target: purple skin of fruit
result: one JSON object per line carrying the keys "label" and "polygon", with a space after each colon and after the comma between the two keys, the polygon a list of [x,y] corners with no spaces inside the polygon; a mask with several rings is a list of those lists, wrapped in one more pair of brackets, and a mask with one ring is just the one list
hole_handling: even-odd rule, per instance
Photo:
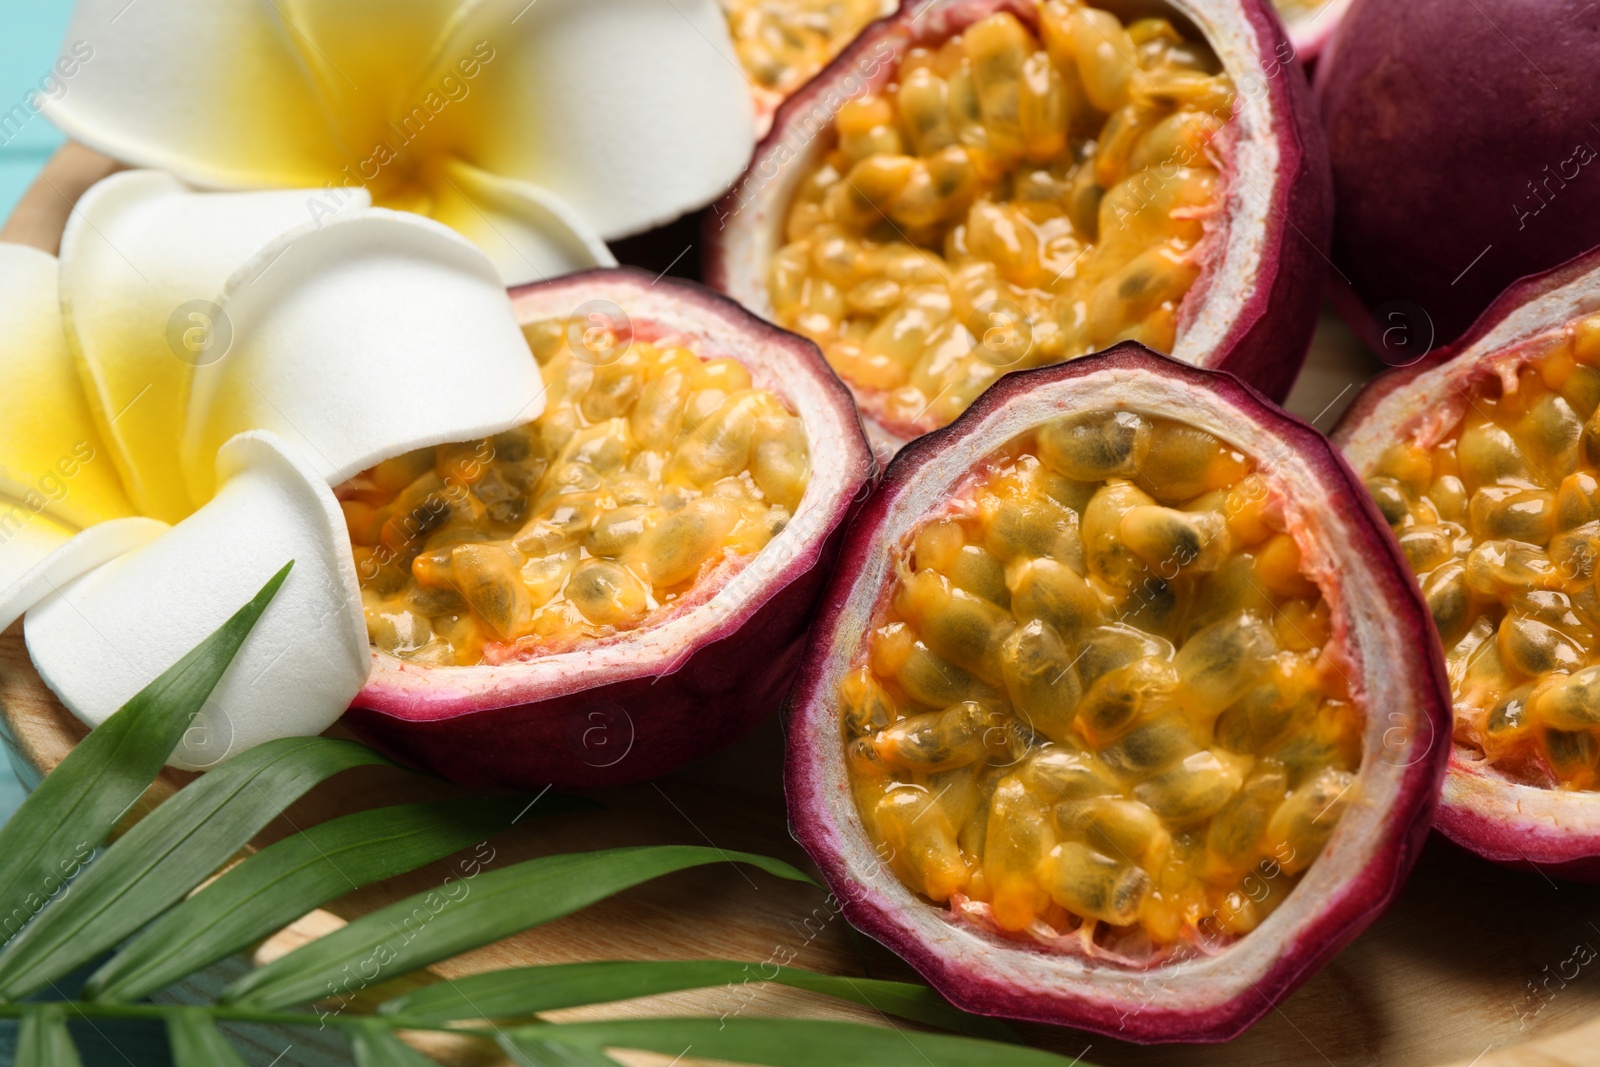
{"label": "purple skin of fruit", "polygon": [[[1440,418],[1453,399],[1458,403],[1470,381],[1506,360],[1517,361],[1519,346],[1542,336],[1600,308],[1600,249],[1510,286],[1457,341],[1410,366],[1389,371],[1368,384],[1346,412],[1331,436],[1357,471],[1366,470],[1409,427],[1431,417]],[[1447,839],[1498,864],[1600,884],[1600,792],[1545,790],[1515,782],[1493,771],[1470,746],[1454,745],[1435,826]]]}
{"label": "purple skin of fruit", "polygon": [[[947,998],[969,1012],[1075,1027],[1143,1043],[1224,1041],[1239,1035],[1375,920],[1394,897],[1429,832],[1448,753],[1449,687],[1425,605],[1391,533],[1351,470],[1321,435],[1230,375],[1195,369],[1128,342],[1098,355],[1004,377],[953,424],[917,440],[900,453],[850,529],[788,705],[786,791],[793,833],[818,865],[850,922],[901,955]],[[917,522],[956,492],[975,461],[1025,429],[1067,412],[1124,406],[1183,419],[1219,434],[1258,459],[1259,468],[1316,537],[1306,557],[1352,637],[1348,668],[1369,709],[1357,802],[1348,809],[1326,848],[1285,901],[1259,928],[1220,952],[1149,970],[1055,954],[985,933],[911,894],[884,866],[860,823],[845,770],[835,686],[854,659],[892,577],[892,560]]]}
{"label": "purple skin of fruit", "polygon": [[1501,291],[1521,277],[1544,271],[1600,243],[1600,136],[1590,124],[1595,62],[1600,58],[1600,27],[1589,4],[1566,0],[1531,5],[1513,0],[1416,0],[1404,4],[1354,0],[1317,65],[1315,93],[1327,134],[1336,204],[1333,258],[1349,287],[1339,294],[1342,312],[1379,352],[1382,330],[1400,320],[1425,328],[1416,308],[1427,314],[1435,344],[1452,344]]}
{"label": "purple skin of fruit", "polygon": [[615,325],[618,311],[630,321],[633,338],[682,342],[704,358],[731,356],[747,366],[756,385],[777,392],[803,417],[811,450],[812,472],[806,494],[789,527],[732,576],[707,575],[681,605],[644,627],[558,653],[506,664],[440,668],[413,664],[374,650],[374,672],[345,719],[377,745],[413,764],[465,784],[523,789],[600,787],[653,778],[733,742],[780,704],[797,668],[809,619],[852,512],[869,491],[877,472],[850,397],[811,342],[765,323],[722,296],[698,285],[627,269],[588,271],[511,290],[520,322],[552,318]]}
{"label": "purple skin of fruit", "polygon": [[[1198,27],[1218,53],[1238,92],[1236,116],[1216,143],[1222,155],[1226,205],[1204,243],[1206,264],[1181,308],[1177,355],[1201,365],[1229,370],[1274,398],[1286,395],[1305,357],[1323,290],[1332,206],[1326,151],[1303,73],[1281,22],[1268,0],[1175,0],[1171,9]],[[771,256],[781,246],[784,221],[794,190],[829,142],[821,134],[843,103],[891,82],[900,57],[916,44],[937,44],[997,10],[1006,10],[1033,24],[1037,5],[1022,0],[906,0],[897,13],[868,27],[843,53],[780,107],[770,134],[758,145],[749,170],[706,218],[706,281],[762,315],[772,314],[766,286]]]}

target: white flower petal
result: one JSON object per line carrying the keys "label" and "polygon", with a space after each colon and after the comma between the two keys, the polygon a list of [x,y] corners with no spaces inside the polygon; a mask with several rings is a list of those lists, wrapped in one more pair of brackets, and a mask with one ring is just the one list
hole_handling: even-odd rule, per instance
{"label": "white flower petal", "polygon": [[30,611],[24,623],[29,652],[43,680],[75,715],[94,727],[224,622],[291,558],[296,565],[223,676],[171,762],[187,768],[203,768],[274,737],[318,734],[338,718],[366,679],[371,660],[349,540],[338,503],[318,472],[269,433],[250,433],[230,441],[217,457],[219,491],[207,504],[154,540],[80,577]]}
{"label": "white flower petal", "polygon": [[69,541],[78,532],[75,528],[26,508],[22,502],[0,496],[0,604],[8,603],[13,585],[53,552]]}
{"label": "white flower petal", "polygon": [[[193,508],[182,479],[178,441],[194,364],[211,356],[196,346],[215,335],[215,301],[234,270],[278,234],[301,227],[313,218],[312,203],[328,197],[324,191],[308,189],[239,193],[195,193],[168,174],[151,170],[119,173],[93,186],[79,203],[63,235],[61,259],[62,304],[67,334],[101,432],[111,445],[132,500],[142,512],[174,522]],[[342,198],[343,211],[358,211],[371,202],[364,191],[354,190]]]}
{"label": "white flower petal", "polygon": [[133,512],[112,459],[97,430],[64,338],[58,291],[58,262],[53,255],[17,244],[0,244],[0,401],[0,574],[11,568],[11,541],[22,527],[41,519],[55,519],[70,531]]}
{"label": "white flower petal", "polygon": [[126,0],[77,0],[54,73],[59,87],[46,95],[45,114],[73,138],[126,162],[169,170],[199,184],[221,187],[321,185],[344,165],[337,127],[297,46],[297,35],[273,3],[197,0],[130,3]]}
{"label": "white flower petal", "polygon": [[542,412],[545,388],[494,267],[475,246],[446,227],[418,216],[375,209],[288,234],[265,247],[228,282],[221,305],[236,339],[227,355],[195,372],[183,448],[185,472],[196,500],[210,492],[209,460],[221,443],[240,432],[263,427],[283,436],[329,480],[337,483],[382,459],[419,447],[486,436],[530,420]]}
{"label": "white flower petal", "polygon": [[725,17],[715,0],[539,0],[518,11],[508,24],[506,4],[480,4],[441,52],[444,62],[481,44],[489,50],[465,107],[474,107],[472,124],[463,128],[461,154],[486,171],[531,182],[561,197],[607,240],[640,232],[707,204],[733,183],[749,161],[754,142],[754,119],[747,79],[733,52]]}
{"label": "white flower petal", "polygon": [[156,538],[171,528],[165,523],[139,515],[101,522],[63,541],[54,541],[54,537],[34,540],[34,544],[54,542],[47,554],[42,555],[25,571],[11,575],[0,569],[0,631],[4,630],[27,611],[70,581]]}
{"label": "white flower petal", "polygon": [[724,15],[714,0],[541,0],[537,3],[433,0],[397,5],[371,0],[342,4],[297,0],[271,2],[79,0],[58,66],[61,76],[45,111],[70,135],[127,162],[162,167],[196,184],[222,188],[371,183],[379,203],[433,213],[431,203],[451,197],[437,176],[448,160],[467,160],[484,170],[551,191],[608,240],[637,233],[710,202],[734,181],[747,163],[756,134],[748,80],[734,53]]}
{"label": "white flower petal", "polygon": [[490,257],[507,287],[542,280],[586,268],[615,266],[617,261],[605,243],[570,206],[551,193],[529,183],[493,175],[454,159],[443,169],[444,182],[433,202],[431,216],[469,238]]}

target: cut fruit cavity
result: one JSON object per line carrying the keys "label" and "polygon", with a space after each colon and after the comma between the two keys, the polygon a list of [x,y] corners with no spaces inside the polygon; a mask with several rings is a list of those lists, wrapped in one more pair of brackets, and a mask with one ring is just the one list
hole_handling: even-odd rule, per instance
{"label": "cut fruit cavity", "polygon": [[339,491],[355,549],[370,633],[376,647],[418,663],[445,665],[497,662],[558,650],[646,625],[690,594],[703,574],[719,569],[724,580],[786,526],[801,501],[809,476],[809,447],[800,422],[770,390],[752,388],[750,373],[734,359],[702,360],[690,348],[591,334],[554,318],[524,326],[547,383],[546,410],[535,422],[479,442],[422,449],[385,462],[347,482]]}
{"label": "cut fruit cavity", "polygon": [[986,457],[942,517],[930,518],[904,544],[889,597],[858,666],[838,684],[851,780],[864,823],[899,877],[919,893],[986,927],[1079,953],[1144,959],[1195,950],[1250,932],[1279,905],[1316,857],[1354,796],[1364,728],[1331,631],[1328,602],[1306,575],[1279,501],[1249,459],[1204,430],[1129,410],[1058,417]]}
{"label": "cut fruit cavity", "polygon": [[739,61],[760,93],[770,98],[772,106],[799,87],[838,54],[868,23],[893,9],[894,3],[874,0],[721,0]]}
{"label": "cut fruit cavity", "polygon": [[1506,774],[1535,786],[1586,789],[1600,787],[1600,605],[1595,586],[1595,564],[1600,548],[1600,425],[1586,424],[1600,404],[1600,318],[1586,318],[1531,346],[1515,364],[1483,367],[1457,398],[1461,416],[1452,424],[1440,419],[1390,447],[1378,460],[1367,481],[1420,581],[1447,654],[1456,706],[1456,735]]}
{"label": "cut fruit cavity", "polygon": [[836,146],[800,186],[786,220],[786,243],[774,257],[769,285],[776,321],[819,342],[832,365],[886,424],[912,433],[948,423],[1006,370],[1062,361],[1132,338],[1165,352],[1173,348],[1181,304],[1202,265],[1198,247],[1217,208],[1222,145],[1214,142],[1231,115],[1233,88],[1206,47],[1187,40],[1165,19],[1139,19],[1127,27],[1106,11],[1051,1],[1039,9],[1038,35],[1008,11],[990,15],[937,47],[910,50],[885,88],[842,105],[830,132]]}

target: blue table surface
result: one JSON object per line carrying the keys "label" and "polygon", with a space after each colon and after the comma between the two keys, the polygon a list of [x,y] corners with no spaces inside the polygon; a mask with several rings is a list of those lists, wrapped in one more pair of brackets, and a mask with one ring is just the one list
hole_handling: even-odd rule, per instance
{"label": "blue table surface", "polygon": [[[66,29],[71,4],[66,0],[0,0],[0,115],[9,112],[14,104],[23,103],[49,72]],[[64,138],[44,117],[30,113],[27,121],[20,126],[0,127],[0,219],[8,216],[19,197]],[[23,792],[8,764],[0,763],[0,822],[9,817],[23,798]]]}

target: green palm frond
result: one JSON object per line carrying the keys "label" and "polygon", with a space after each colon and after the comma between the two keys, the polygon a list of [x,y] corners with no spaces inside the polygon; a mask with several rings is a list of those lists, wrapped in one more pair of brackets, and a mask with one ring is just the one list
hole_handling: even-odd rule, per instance
{"label": "green palm frond", "polygon": [[[79,1062],[66,1019],[149,1019],[163,1024],[176,1067],[238,1067],[243,1063],[219,1023],[338,1028],[358,1067],[421,1067],[434,1062],[400,1039],[400,1031],[442,1031],[495,1041],[517,1063],[563,1067],[617,1067],[608,1050],[625,1049],[782,1067],[1070,1067],[1066,1059],[1022,1046],[1009,1027],[960,1012],[925,986],[729,960],[614,961],[517,967],[434,984],[394,982],[447,958],[555,920],[667,873],[732,861],[782,880],[810,882],[808,874],[778,859],[699,846],[645,846],[541,857],[458,880],[381,908],[241,976],[212,1004],[181,1006],[142,1002],[196,972],[263,940],[325,902],[460,852],[509,828],[530,809],[526,797],[475,797],[374,808],[312,825],[240,860],[249,842],[283,808],[332,775],[387,760],[358,743],[297,737],[263,744],[186,785],[109,846],[117,822],[156,777],[290,569],[286,565],[249,604],[78,744],[0,832],[0,1018],[19,1020],[16,1067],[75,1067]],[[836,1021],[725,1017],[548,1022],[547,1012],[677,991],[770,982],[854,1003],[941,1033]],[[77,1001],[23,1001],[108,951]],[[594,805],[575,798],[544,797],[533,812],[544,819]],[[338,1012],[307,1008],[332,996]]]}
{"label": "green palm frond", "polygon": [[882,1014],[996,1040],[1014,1042],[1017,1038],[1005,1024],[957,1011],[926,986],[886,980],[832,976],[775,964],[714,960],[681,961],[604,961],[511,968],[459,978],[395,997],[378,1005],[378,1012],[437,1023],[476,1019],[516,1019],[564,1008],[583,1006],[684,990],[771,983],[823,994],[865,1006]]}
{"label": "green palm frond", "polygon": [[67,1028],[65,1007],[58,1004],[33,1005],[22,1013],[13,1067],[81,1067],[81,1062]]}
{"label": "green palm frond", "polygon": [[167,1015],[166,1024],[171,1052],[176,1067],[247,1067],[244,1061],[217,1028],[207,1012],[201,1008],[177,1008]]}
{"label": "green palm frond", "polygon": [[[281,929],[309,911],[360,887],[412,870],[490,838],[509,827],[527,803],[522,797],[474,798],[382,807],[339,817],[309,827],[258,852],[162,916],[100,968],[85,984],[84,994],[96,1001],[128,1001],[140,999]],[[592,806],[571,797],[546,797],[539,814],[548,814]]]}

